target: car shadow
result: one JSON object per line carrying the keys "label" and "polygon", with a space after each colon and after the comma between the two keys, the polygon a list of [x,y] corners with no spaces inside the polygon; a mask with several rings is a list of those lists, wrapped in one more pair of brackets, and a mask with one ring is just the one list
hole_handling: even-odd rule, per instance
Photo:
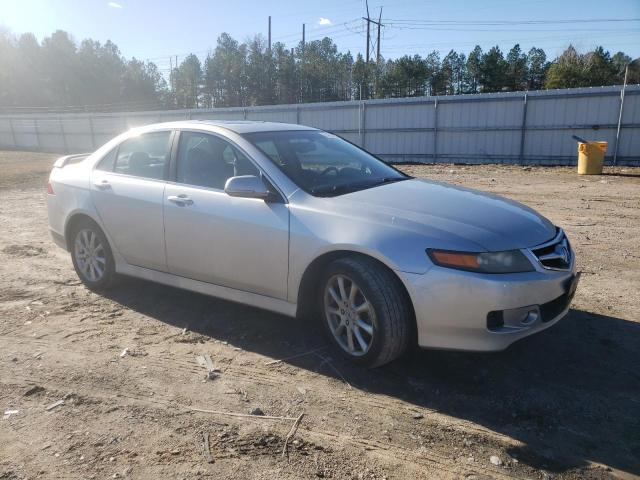
{"label": "car shadow", "polygon": [[[483,354],[416,349],[401,359],[376,370],[363,369],[352,365],[330,350],[331,366],[313,354],[285,360],[290,365],[332,377],[340,376],[355,388],[400,399],[405,402],[473,422],[517,440],[523,445],[508,452],[522,463],[559,473],[594,462],[640,475],[640,323],[579,310],[572,310],[560,323],[545,331],[517,342],[503,352]],[[171,325],[189,330],[274,359],[282,359],[327,345],[320,326],[242,305],[140,280],[128,278],[118,287],[105,295],[126,307]]]}

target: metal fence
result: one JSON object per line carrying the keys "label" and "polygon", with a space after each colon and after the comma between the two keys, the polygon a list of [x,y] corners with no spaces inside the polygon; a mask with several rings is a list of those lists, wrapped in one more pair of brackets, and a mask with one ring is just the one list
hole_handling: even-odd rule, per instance
{"label": "metal fence", "polygon": [[[72,153],[92,151],[114,136],[132,127],[159,122],[187,119],[210,120],[262,120],[302,124],[331,131],[363,147],[390,162],[543,164],[550,165],[571,164],[576,161],[576,142],[570,137],[574,134],[587,139],[609,141],[606,161],[611,162],[615,147],[617,126],[621,103],[620,87],[599,87],[544,91],[428,97],[289,105],[140,112],[0,115],[0,148]],[[619,138],[617,163],[621,165],[640,165],[640,85],[627,86]]]}

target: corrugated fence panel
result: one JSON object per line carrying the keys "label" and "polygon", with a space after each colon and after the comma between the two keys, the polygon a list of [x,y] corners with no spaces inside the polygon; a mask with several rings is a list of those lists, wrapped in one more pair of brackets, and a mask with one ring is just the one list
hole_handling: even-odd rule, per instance
{"label": "corrugated fence panel", "polygon": [[12,120],[15,138],[15,147],[19,149],[28,149],[41,150],[38,136],[36,122],[34,118],[21,118]]}
{"label": "corrugated fence panel", "polygon": [[437,159],[452,161],[456,159],[467,160],[477,159],[481,163],[493,163],[514,162],[519,158],[520,132],[511,130],[499,131],[446,131],[438,133],[438,140]]}
{"label": "corrugated fence panel", "polygon": [[72,117],[68,118],[62,118],[61,120],[64,130],[67,135],[71,134],[72,135],[76,134],[91,135],[91,124],[89,120],[90,117]]}
{"label": "corrugated fence panel", "polygon": [[625,95],[625,106],[623,114],[622,123],[626,127],[621,130],[619,149],[618,155],[622,157],[636,157],[640,156],[640,95]]}
{"label": "corrugated fence panel", "polygon": [[357,145],[361,144],[360,143],[360,135],[357,133],[349,133],[344,132],[340,133],[337,133],[337,135],[346,140]]}
{"label": "corrugated fence panel", "polygon": [[635,128],[640,127],[640,95],[631,95],[627,94],[625,97],[625,106],[622,119],[624,125],[629,125],[633,124],[637,126]]}
{"label": "corrugated fence panel", "polygon": [[99,145],[94,144],[94,136],[92,131],[90,117],[70,117],[61,119],[65,137],[65,145],[66,151],[72,150],[67,146],[73,146],[85,152],[89,152],[96,149]]}
{"label": "corrugated fence panel", "polygon": [[590,140],[605,141],[609,142],[607,157],[612,156],[615,140],[615,129],[594,131],[590,129],[572,129],[568,130],[564,129],[558,130],[551,129],[549,130],[527,130],[526,141],[525,158],[537,158],[546,164],[553,164],[559,162],[560,164],[575,163],[577,156],[577,142],[571,138],[571,134]]}
{"label": "corrugated fence panel", "polygon": [[12,120],[9,118],[0,118],[0,145],[15,145],[15,139],[13,133]]}
{"label": "corrugated fence panel", "polygon": [[300,105],[299,110],[299,123],[305,125],[339,133],[345,131],[358,131],[360,118],[360,105],[354,103],[347,106],[333,107],[323,107]]}
{"label": "corrugated fence panel", "polygon": [[38,139],[41,150],[62,151],[67,151],[66,138],[64,134],[63,124],[61,118],[45,118],[37,120]]}
{"label": "corrugated fence panel", "polygon": [[139,127],[147,125],[161,122],[159,114],[153,115],[138,115],[134,114],[127,114],[124,119],[127,129]]}
{"label": "corrugated fence panel", "polygon": [[364,120],[365,128],[365,148],[379,155],[387,161],[404,162],[430,162],[433,157],[435,114],[434,101],[418,103],[407,101],[396,103],[387,103],[379,102],[368,104],[364,108],[365,116]]}
{"label": "corrugated fence panel", "polygon": [[390,157],[395,156],[401,156],[406,157],[403,159],[397,158],[396,161],[418,161],[410,159],[412,157],[426,157],[421,161],[429,161],[425,159],[430,157],[433,141],[433,132],[406,132],[400,131],[394,132],[375,132],[366,134],[366,149],[382,156]]}
{"label": "corrugated fence panel", "polygon": [[455,159],[469,160],[474,159],[481,163],[516,162],[520,153],[521,132],[524,104],[524,98],[511,96],[504,99],[496,98],[489,101],[473,101],[467,102],[461,101],[443,100],[438,103],[437,124],[438,134],[436,158],[441,161],[451,161]]}
{"label": "corrugated fence panel", "polygon": [[435,115],[434,102],[429,103],[413,104],[388,104],[384,103],[370,104],[366,105],[366,128],[375,130],[380,129],[414,129],[418,128],[425,129],[434,127]]}
{"label": "corrugated fence panel", "polygon": [[[302,124],[331,131],[389,161],[402,162],[430,162],[575,164],[577,149],[574,134],[590,140],[603,140],[610,143],[606,159],[609,163],[614,155],[621,86],[610,87],[429,97],[271,106],[114,113],[42,114],[0,115],[0,148],[67,152],[72,153],[90,151],[130,128],[152,123],[185,120],[258,120]],[[626,92],[618,152],[618,163],[640,165],[640,85],[629,85]]]}
{"label": "corrugated fence panel", "polygon": [[[210,110],[201,113],[196,110],[191,113],[191,119],[198,120],[244,120],[244,115],[243,111],[238,109],[232,110],[222,110],[220,111]],[[187,117],[183,114],[182,118],[176,118],[176,120],[183,120]]]}
{"label": "corrugated fence panel", "polygon": [[247,111],[247,120],[254,120],[269,121],[285,123],[297,123],[297,114],[295,109],[289,108],[285,110],[265,110]]}
{"label": "corrugated fence panel", "polygon": [[514,127],[520,128],[522,119],[523,101],[523,97],[512,97],[508,100],[478,101],[474,102],[452,101],[448,101],[444,99],[438,103],[438,128],[479,128]]}
{"label": "corrugated fence panel", "polygon": [[[167,122],[185,120],[187,117],[184,112],[178,111],[167,111],[163,112],[158,112],[158,122]],[[200,118],[194,117],[196,120]]]}

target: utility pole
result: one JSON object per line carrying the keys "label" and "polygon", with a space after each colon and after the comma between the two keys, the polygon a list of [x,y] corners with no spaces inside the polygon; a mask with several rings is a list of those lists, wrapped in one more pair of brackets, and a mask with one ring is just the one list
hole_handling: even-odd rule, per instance
{"label": "utility pole", "polygon": [[[366,4],[366,17],[361,18],[366,21],[367,25],[366,44],[366,65],[367,67],[365,71],[368,71],[369,63],[371,59],[371,55],[374,45],[376,49],[376,64],[378,67],[381,60],[380,48],[381,38],[381,28],[385,26],[381,23],[382,11],[382,6],[380,10],[378,21],[371,19],[368,4],[368,0],[365,0]],[[377,41],[372,44],[371,37],[371,24],[377,25]],[[378,72],[380,68],[376,68],[374,89],[377,90]],[[369,97],[370,93],[367,86],[367,97]],[[368,79],[366,83],[369,83]]]}
{"label": "utility pole", "polygon": [[268,19],[268,50],[271,51],[271,16],[269,16]]}
{"label": "utility pole", "polygon": [[364,21],[365,19],[367,23],[366,48],[366,61],[368,65],[370,58],[370,25],[371,21],[369,13],[368,2],[368,0],[366,0],[366,4],[367,18],[363,17]]}
{"label": "utility pole", "polygon": [[368,0],[366,0],[366,6],[367,16],[361,18],[367,22],[366,49],[366,62],[368,63],[371,58],[371,50],[374,45],[371,41],[371,24],[377,25],[377,40],[375,44],[377,56],[376,61],[378,64],[380,61],[380,51],[381,31],[381,27],[385,26],[381,23],[382,7],[380,9],[379,17],[378,21],[371,19],[368,6]]}
{"label": "utility pole", "polygon": [[381,28],[382,24],[381,23],[382,7],[380,7],[379,19],[377,23],[377,54],[376,63],[379,64],[380,60],[380,46],[381,32]]}
{"label": "utility pole", "polygon": [[303,68],[305,56],[304,57],[305,45],[305,40],[306,26],[304,22],[302,25],[302,45],[300,59],[300,70],[299,93],[299,103],[304,103],[304,68]]}
{"label": "utility pole", "polygon": [[170,91],[173,92],[173,67],[172,56],[169,57],[170,63],[170,70],[169,75],[170,87]]}

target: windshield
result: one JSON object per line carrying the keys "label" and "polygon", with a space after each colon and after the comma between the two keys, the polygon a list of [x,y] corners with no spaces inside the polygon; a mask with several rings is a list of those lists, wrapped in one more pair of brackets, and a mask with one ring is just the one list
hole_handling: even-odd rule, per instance
{"label": "windshield", "polygon": [[335,135],[326,132],[313,130],[301,131],[281,131],[245,133],[244,137],[271,159],[291,180],[304,190],[316,196],[334,196],[410,178],[370,154]]}

